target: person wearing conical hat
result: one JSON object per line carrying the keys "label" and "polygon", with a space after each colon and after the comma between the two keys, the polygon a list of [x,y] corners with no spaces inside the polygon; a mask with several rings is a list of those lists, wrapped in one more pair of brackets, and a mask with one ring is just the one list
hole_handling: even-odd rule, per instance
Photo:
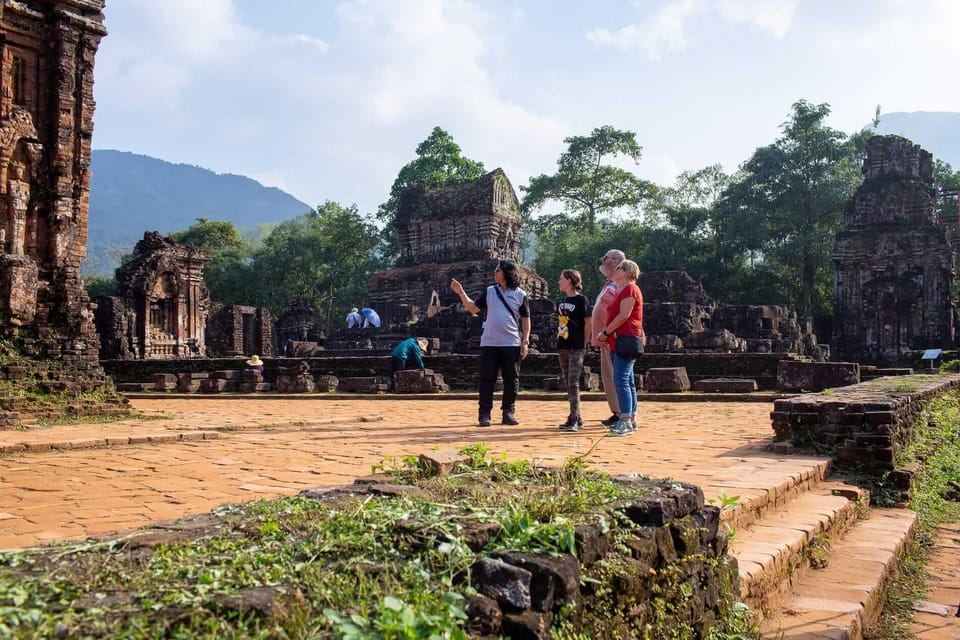
{"label": "person wearing conical hat", "polygon": [[249,370],[257,371],[262,374],[264,369],[264,364],[258,355],[254,354],[250,359],[246,360],[246,369]]}

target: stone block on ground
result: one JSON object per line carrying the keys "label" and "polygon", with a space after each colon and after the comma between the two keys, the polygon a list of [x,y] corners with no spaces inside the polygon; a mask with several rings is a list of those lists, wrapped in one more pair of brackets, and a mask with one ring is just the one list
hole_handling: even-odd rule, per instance
{"label": "stone block on ground", "polygon": [[241,377],[242,371],[240,370],[221,370],[210,373],[209,377],[216,379],[236,380]]}
{"label": "stone block on ground", "polygon": [[667,367],[665,368],[654,368],[648,369],[644,378],[644,387],[647,392],[682,392],[690,390],[690,382],[685,367]]}
{"label": "stone block on ground", "polygon": [[469,456],[455,449],[439,449],[441,450],[431,451],[420,455],[419,459],[423,467],[431,469],[433,475],[446,475],[453,472],[460,465],[468,466],[471,460]]}
{"label": "stone block on ground", "polygon": [[7,429],[16,427],[20,425],[20,415],[18,412],[4,411],[0,411],[0,429]]}
{"label": "stone block on ground", "polygon": [[389,383],[388,379],[380,377],[348,377],[341,380],[340,390],[348,392],[360,392],[375,393],[389,390]]}
{"label": "stone block on ground", "polygon": [[271,384],[262,382],[240,382],[240,391],[246,393],[271,391]]}
{"label": "stone block on ground", "polygon": [[209,372],[187,372],[177,374],[178,381],[177,390],[182,393],[193,393],[199,391],[201,385],[201,381],[209,378]]}
{"label": "stone block on ground", "polygon": [[562,386],[561,385],[559,376],[548,376],[543,379],[543,386],[544,390],[551,391],[556,391],[561,390]]}
{"label": "stone block on ground", "polygon": [[251,370],[245,370],[241,372],[241,382],[249,384],[250,382],[255,384],[263,382],[263,375],[260,371],[249,369]]}
{"label": "stone block on ground", "polygon": [[200,384],[200,391],[203,393],[219,393],[225,391],[228,381],[224,379],[212,378],[207,378],[209,379],[202,380]]}
{"label": "stone block on ground", "polygon": [[706,379],[695,381],[692,386],[694,391],[705,392],[730,393],[747,393],[757,391],[757,384],[755,380],[749,379],[727,378],[716,378],[714,379]]}
{"label": "stone block on ground", "polygon": [[415,369],[399,371],[394,374],[394,392],[399,393],[438,393],[448,390],[448,386],[444,383],[442,375],[436,373],[429,369]]}
{"label": "stone block on ground", "polygon": [[176,389],[177,385],[177,379],[174,374],[162,373],[152,375],[153,387],[154,389],[160,391],[168,391]]}
{"label": "stone block on ground", "polygon": [[155,389],[155,384],[152,382],[147,383],[137,382],[130,382],[128,383],[117,383],[116,386],[117,391],[128,393],[136,393],[140,392],[151,391]]}
{"label": "stone block on ground", "polygon": [[304,360],[296,367],[282,369],[278,375],[276,383],[276,391],[283,393],[309,393],[314,391],[316,387],[312,374],[310,373],[309,364]]}
{"label": "stone block on ground", "polygon": [[330,375],[318,375],[316,378],[316,391],[325,393],[336,392],[339,384],[339,380],[336,376]]}
{"label": "stone block on ground", "polygon": [[843,387],[860,383],[860,371],[858,363],[842,362],[811,362],[787,360],[778,361],[777,380],[778,388],[785,390],[798,391],[802,390],[811,391],[821,391],[828,388]]}

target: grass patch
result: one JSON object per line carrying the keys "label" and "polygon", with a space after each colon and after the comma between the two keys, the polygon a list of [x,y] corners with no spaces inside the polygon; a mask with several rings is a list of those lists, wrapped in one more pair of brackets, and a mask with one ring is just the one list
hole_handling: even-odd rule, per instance
{"label": "grass patch", "polygon": [[[632,528],[616,518],[614,505],[646,495],[663,481],[624,482],[584,466],[581,459],[571,459],[560,469],[541,469],[529,463],[490,458],[484,444],[464,448],[470,461],[447,475],[430,478],[415,458],[384,461],[378,470],[394,483],[412,485],[395,496],[343,493],[321,500],[296,497],[220,507],[198,525],[168,532],[174,538],[155,545],[137,544],[138,537],[0,554],[0,635],[5,637],[188,638],[408,638],[467,639],[465,602],[473,593],[469,574],[477,559],[499,550],[517,550],[562,556],[576,552],[575,526],[588,523],[627,539]],[[749,638],[749,612],[733,604],[728,583],[726,615],[711,631],[711,639]],[[560,638],[582,638],[570,629],[561,613],[554,621]],[[678,594],[689,588],[687,573],[675,568]],[[617,576],[616,556],[607,568]],[[622,606],[612,594],[607,604]],[[619,580],[636,580],[628,571]]]}
{"label": "grass patch", "polygon": [[918,515],[918,520],[915,539],[905,551],[898,566],[900,575],[893,585],[880,624],[867,635],[872,640],[897,640],[913,637],[909,632],[909,623],[913,615],[913,605],[924,597],[925,583],[928,577],[923,567],[933,549],[936,530],[939,525],[960,520],[960,504],[943,498],[949,487],[949,481],[960,479],[960,397],[957,392],[948,392],[929,402],[920,418],[915,440],[898,455],[898,466],[915,462],[920,463],[920,470],[914,479],[914,486],[909,505]]}

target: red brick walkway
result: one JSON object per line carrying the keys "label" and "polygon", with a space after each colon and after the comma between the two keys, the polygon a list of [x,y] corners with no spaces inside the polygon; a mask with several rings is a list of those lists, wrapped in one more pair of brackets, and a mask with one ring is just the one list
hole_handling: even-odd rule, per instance
{"label": "red brick walkway", "polygon": [[[563,401],[521,399],[518,412],[522,426],[477,428],[475,400],[368,400],[315,397],[291,399],[165,398],[134,400],[134,406],[147,414],[173,414],[173,419],[135,420],[0,432],[0,483],[0,550],[128,530],[159,520],[206,512],[220,504],[295,494],[307,488],[349,483],[386,459],[484,441],[491,453],[553,466],[585,452],[599,440],[586,459],[612,473],[641,473],[700,484],[708,497],[739,495],[742,502],[775,495],[785,483],[824,461],[818,458],[773,455],[765,450],[772,437],[769,418],[771,404],[752,402],[642,402],[640,432],[626,438],[606,438],[598,420],[606,417],[604,402],[588,402],[583,405],[587,427],[575,435],[555,429],[566,415]],[[924,640],[960,640],[958,619],[943,613],[960,599],[958,533],[952,530],[942,535],[935,567],[942,568],[928,595],[928,612],[918,614],[915,631]]]}

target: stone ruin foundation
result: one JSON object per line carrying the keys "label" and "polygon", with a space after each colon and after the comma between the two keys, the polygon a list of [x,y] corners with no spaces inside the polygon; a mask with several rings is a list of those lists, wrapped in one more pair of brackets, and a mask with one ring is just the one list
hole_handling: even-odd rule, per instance
{"label": "stone ruin foundation", "polygon": [[816,360],[826,359],[829,354],[828,348],[818,344],[811,323],[799,321],[796,313],[785,307],[774,305],[725,305],[716,303],[705,291],[701,283],[683,271],[642,272],[637,282],[644,295],[644,328],[647,335],[647,353],[697,352],[740,353],[795,353],[809,356]]}
{"label": "stone ruin foundation", "polygon": [[903,351],[952,347],[955,339],[954,274],[955,251],[945,227],[937,218],[932,155],[904,137],[889,135],[872,137],[866,144],[866,157],[862,169],[864,181],[845,208],[843,227],[835,238],[833,253],[836,273],[832,347],[836,357],[876,364],[892,364]]}
{"label": "stone ruin foundation", "polygon": [[237,305],[215,305],[215,309],[206,320],[206,354],[211,357],[226,356],[240,356],[257,354],[263,357],[271,357],[277,355],[274,340],[274,323],[271,312],[265,308]]}
{"label": "stone ruin foundation", "polygon": [[143,239],[135,246],[131,260],[117,270],[118,296],[99,298],[95,324],[101,337],[101,356],[106,359],[176,359],[206,356],[205,334],[207,318],[210,305],[209,294],[202,276],[203,265],[210,259],[205,251],[178,243],[155,232],[146,232]]}

